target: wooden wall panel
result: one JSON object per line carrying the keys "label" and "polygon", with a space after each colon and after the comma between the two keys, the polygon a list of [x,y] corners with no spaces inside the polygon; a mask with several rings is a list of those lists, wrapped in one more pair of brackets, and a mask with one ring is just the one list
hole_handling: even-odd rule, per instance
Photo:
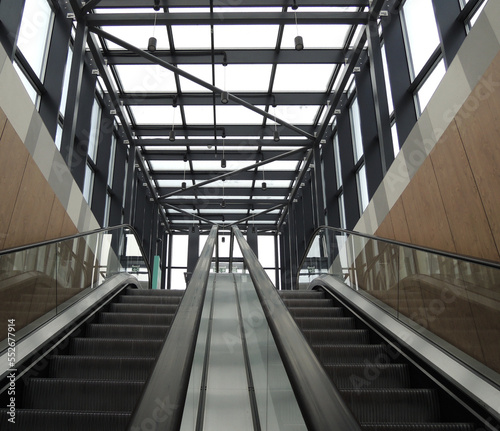
{"label": "wooden wall panel", "polygon": [[[490,88],[490,92],[485,92],[488,88],[484,85],[482,91],[474,91],[457,115],[457,123],[461,138],[469,161],[482,203],[484,207],[497,249],[500,249],[500,149],[499,145],[500,139],[500,88],[496,87]],[[499,56],[486,72],[484,82],[494,82],[497,86],[500,81],[500,57]],[[482,100],[478,103],[480,94]],[[477,108],[472,111],[472,107]]]}
{"label": "wooden wall panel", "polygon": [[54,194],[54,197],[46,234],[45,235],[46,240],[54,239],[58,238],[62,236],[61,234],[64,222],[65,217],[67,213],[57,197]]}
{"label": "wooden wall panel", "polygon": [[375,233],[375,236],[382,237],[382,238],[395,239],[393,226],[392,225],[392,221],[390,215],[391,214],[388,214],[378,228]]}
{"label": "wooden wall panel", "polygon": [[14,209],[18,196],[27,162],[30,156],[26,148],[9,122],[7,122],[0,140],[0,243],[0,249],[6,248],[5,243],[11,222]]}
{"label": "wooden wall panel", "polygon": [[407,243],[411,243],[411,239],[409,230],[402,198],[400,197],[391,210],[389,214],[391,218],[393,228],[395,237],[396,240]]}
{"label": "wooden wall panel", "polygon": [[7,121],[7,118],[3,110],[0,107],[0,140],[2,135],[2,134]]}
{"label": "wooden wall panel", "polygon": [[452,122],[430,155],[439,188],[439,192],[443,202],[448,222],[451,230],[457,253],[465,255],[470,255],[486,259],[499,260],[499,255],[492,234],[464,148],[455,122]]}
{"label": "wooden wall panel", "polygon": [[23,178],[12,216],[12,220],[4,244],[4,248],[11,248],[23,244],[35,243],[44,240],[49,222],[53,202],[55,194],[32,158],[30,157],[26,165],[26,169]]}
{"label": "wooden wall panel", "polygon": [[402,195],[405,214],[412,243],[419,245],[455,252],[455,247],[443,204],[431,160],[427,158],[419,169]]}
{"label": "wooden wall panel", "polygon": [[78,233],[78,231],[75,225],[67,213],[66,212],[61,230],[61,237],[70,236]]}

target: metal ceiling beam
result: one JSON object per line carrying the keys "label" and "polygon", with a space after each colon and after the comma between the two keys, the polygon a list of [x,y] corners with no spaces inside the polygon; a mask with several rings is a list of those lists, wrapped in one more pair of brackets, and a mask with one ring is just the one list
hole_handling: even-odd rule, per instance
{"label": "metal ceiling beam", "polygon": [[[280,64],[344,64],[346,56],[350,50],[336,49],[320,49],[296,51],[295,49],[284,49],[277,52],[273,49],[247,49],[243,50],[227,49],[228,50],[215,51],[215,64],[222,64],[226,62],[231,65],[240,64],[273,64],[275,61]],[[210,50],[191,50],[187,51],[177,50],[173,53],[163,50],[156,50],[155,55],[159,58],[170,63],[181,64],[194,64],[198,65],[211,64],[211,54]],[[117,50],[106,51],[106,57],[109,65],[138,65],[151,64],[148,60],[129,51]]]}
{"label": "metal ceiling beam", "polygon": [[[267,196],[265,197],[273,196],[281,198],[287,196],[292,188],[287,188],[279,187],[281,188],[268,187],[265,191],[260,188],[254,188],[233,187],[229,188],[225,188],[225,197],[232,196],[246,196],[253,195],[253,197]],[[219,187],[204,187],[199,190],[200,195],[198,199],[204,199],[207,201],[218,198],[220,196],[214,192],[220,189]],[[173,196],[180,189],[171,187],[158,187],[158,191],[160,195],[169,195]],[[204,195],[201,193],[205,192]]]}
{"label": "metal ceiling beam", "polygon": [[230,226],[236,225],[246,222],[244,221],[252,220],[256,218],[260,218],[262,220],[271,220],[275,219],[275,217],[271,218],[263,217],[262,216],[272,211],[278,210],[285,206],[284,204],[280,204],[261,212],[254,214],[251,215],[241,219],[229,225]]}
{"label": "metal ceiling beam", "polygon": [[94,8],[99,5],[99,3],[103,0],[90,0],[87,2],[82,2],[83,6],[82,5],[81,12],[83,13],[87,13],[91,11]]}
{"label": "metal ceiling beam", "polygon": [[[177,102],[181,105],[187,106],[192,105],[200,105],[213,106],[213,98],[211,93],[183,93],[180,95],[169,93],[122,93],[119,98],[126,105],[168,105],[172,105],[174,97],[177,97]],[[263,92],[261,93],[234,93],[234,95],[256,105],[270,105],[274,104],[281,105],[295,105],[299,106],[310,105],[325,105],[328,97],[324,92],[306,93],[301,93],[299,98],[296,93],[291,92],[281,93],[275,93],[273,96]],[[222,105],[220,99],[216,99],[216,105]]]}
{"label": "metal ceiling beam", "polygon": [[[217,126],[222,136],[222,129],[226,132],[227,137],[236,136],[254,138],[250,140],[256,141],[255,137],[261,136],[268,137],[272,141],[274,126],[267,126],[247,124],[243,125],[239,124],[231,124],[229,125]],[[163,137],[168,136],[171,127],[163,125],[139,125],[132,129],[137,135],[144,136],[152,136]],[[189,126],[175,126],[176,134],[185,135],[191,137],[202,137],[211,136],[210,130],[213,131],[213,127],[191,125]],[[302,135],[281,127],[279,130],[282,138],[291,137],[296,137],[300,138],[301,145],[313,144],[308,140],[304,140]],[[314,132],[314,128],[311,124],[302,126],[305,130]],[[146,145],[138,143],[136,145]]]}
{"label": "metal ceiling beam", "polygon": [[[287,201],[283,199],[263,199],[259,200],[255,199],[229,199],[225,196],[226,207],[230,209],[243,209],[250,210],[250,207],[257,208],[262,206],[266,207],[278,205],[286,205]],[[199,210],[203,213],[203,209],[207,209],[220,208],[220,199],[172,199],[168,201],[169,204],[180,208],[184,208],[186,207],[191,208],[199,206]]]}
{"label": "metal ceiling beam", "polygon": [[[338,7],[343,6],[353,6],[360,7],[369,5],[369,0],[300,0],[300,6],[306,7],[307,6],[315,7],[330,6]],[[99,7],[102,8],[143,8],[149,6],[152,8],[153,2],[149,5],[145,5],[144,0],[101,0]],[[160,7],[176,8],[179,7],[185,8],[194,7],[204,7],[208,8],[207,0],[160,0]],[[283,0],[246,0],[243,2],[228,2],[227,6],[231,7],[234,4],[236,10],[238,6],[251,7],[284,7]],[[292,0],[289,0],[287,5],[292,6]],[[226,4],[220,4],[220,6],[226,6]]]}
{"label": "metal ceiling beam", "polygon": [[[170,208],[183,214],[188,216],[193,219],[195,219],[206,222],[206,223],[214,225],[215,223],[194,213],[191,213],[172,205],[163,202],[163,206],[166,207]],[[167,216],[170,219],[178,219],[179,216],[172,215],[171,213],[168,213]]]}
{"label": "metal ceiling beam", "polygon": [[[262,146],[278,147],[282,146],[291,147],[310,147],[313,145],[308,141],[293,139],[281,139],[277,142],[271,139],[229,139],[225,138],[225,147],[233,146],[240,147],[242,151],[245,151],[245,147]],[[133,142],[138,146],[150,147],[151,146],[182,146],[199,147],[216,146],[222,146],[222,139],[195,139],[177,139],[173,142],[166,138],[137,139]],[[139,134],[149,136],[163,136],[169,132],[170,128],[163,128],[163,133],[160,131],[155,132],[155,135],[148,133],[147,135],[141,130],[136,128],[136,133]],[[176,127],[176,133],[179,134],[179,130]],[[188,127],[188,133],[191,137],[190,131]]]}
{"label": "metal ceiling beam", "polygon": [[[124,13],[104,13],[88,15],[88,23],[92,26],[152,26],[155,21],[157,25],[263,25],[295,25],[295,14],[290,12],[216,12],[212,14],[208,12],[204,13],[197,12],[193,13],[153,13],[128,14]],[[302,12],[298,12],[297,17],[299,24],[320,25],[332,24],[339,25],[351,25],[366,24],[369,16],[367,12]]]}
{"label": "metal ceiling beam", "polygon": [[[281,155],[284,153],[277,151],[267,151],[264,149],[259,153],[252,151],[245,151],[243,146],[241,151],[232,151],[225,150],[224,154],[224,158],[229,161],[230,160],[240,161],[241,160],[248,160],[246,161],[261,159],[263,155],[264,159],[276,157]],[[150,161],[155,160],[172,160],[183,161],[186,154],[186,150],[144,150],[142,153],[143,157]],[[220,150],[217,155],[213,150],[208,150],[202,151],[191,150],[189,153],[189,160],[194,161],[210,161],[219,160],[223,156]],[[302,160],[304,154],[305,154],[308,149],[304,148],[303,152],[281,158],[280,160]]]}
{"label": "metal ceiling beam", "polygon": [[[183,171],[159,170],[156,171],[152,170],[149,173],[154,180],[183,180]],[[265,176],[266,180],[285,181],[291,181],[295,179],[296,175],[295,171],[265,171]],[[217,174],[224,171],[195,171],[188,174],[186,171],[186,179],[199,181],[210,180]],[[248,171],[241,171],[236,173],[232,172],[231,179],[236,180],[244,180],[251,181],[255,179],[255,172],[246,170]]]}
{"label": "metal ceiling beam", "polygon": [[302,151],[302,148],[298,150],[293,150],[285,153],[281,156],[265,160],[261,162],[253,164],[243,168],[229,172],[225,174],[216,176],[209,180],[200,182],[197,184],[187,188],[183,190],[181,189],[173,193],[166,195],[160,197],[161,200],[165,199],[171,196],[180,194],[188,192],[217,181],[224,179],[229,178],[240,173],[241,172],[245,172],[250,170],[267,164],[282,159],[280,158],[285,157],[300,151]]}
{"label": "metal ceiling beam", "polygon": [[[201,86],[210,90],[215,94],[221,94],[223,90],[202,80],[191,74],[156,57],[148,52],[144,51],[98,28],[88,26],[90,31],[103,37],[123,47],[139,54],[151,60],[152,63],[157,64]],[[229,93],[229,99],[236,103],[245,107],[250,110],[259,114],[266,118],[270,119],[283,126],[293,131],[310,139],[314,140],[314,136],[309,134],[303,130],[279,118],[274,116],[263,110],[258,108],[242,99],[240,99]],[[89,15],[92,16],[101,16],[99,15]]]}

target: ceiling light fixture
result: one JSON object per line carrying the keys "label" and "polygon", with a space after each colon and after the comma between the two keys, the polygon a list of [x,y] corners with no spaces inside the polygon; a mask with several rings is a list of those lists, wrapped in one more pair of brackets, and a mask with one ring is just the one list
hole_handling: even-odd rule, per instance
{"label": "ceiling light fixture", "polygon": [[265,172],[266,171],[262,170],[263,176],[262,189],[264,192],[267,188],[267,183],[265,181]]}
{"label": "ceiling light fixture", "polygon": [[291,8],[294,9],[295,21],[297,33],[297,35],[294,40],[295,42],[295,50],[299,51],[304,49],[303,37],[298,34],[298,24],[296,10],[298,7],[299,6],[295,3],[294,2],[294,7]]}
{"label": "ceiling light fixture", "polygon": [[185,190],[186,188],[186,183],[185,178],[186,174],[186,170],[187,154],[185,154],[184,157],[184,172],[183,181],[181,185],[182,190]]}
{"label": "ceiling light fixture", "polygon": [[226,139],[222,138],[223,146],[223,152],[221,162],[221,168],[226,168],[225,151],[225,140]]}
{"label": "ceiling light fixture", "polygon": [[221,103],[223,104],[227,104],[229,100],[229,94],[226,90],[226,69],[227,63],[224,63],[223,66],[224,73],[224,77],[223,90],[221,94]]}
{"label": "ceiling light fixture", "polygon": [[[155,16],[153,30],[153,36],[149,38],[148,45],[148,51],[153,52],[155,52],[157,48],[157,40],[155,36],[156,23],[157,19],[157,15],[155,12]],[[158,5],[158,9],[156,7],[156,3],[155,6],[155,10],[158,10],[159,10],[159,6]]]}
{"label": "ceiling light fixture", "polygon": [[280,141],[280,137],[279,133],[277,129],[276,116],[276,105],[273,106],[274,112],[274,127],[273,138],[275,142],[276,142]]}

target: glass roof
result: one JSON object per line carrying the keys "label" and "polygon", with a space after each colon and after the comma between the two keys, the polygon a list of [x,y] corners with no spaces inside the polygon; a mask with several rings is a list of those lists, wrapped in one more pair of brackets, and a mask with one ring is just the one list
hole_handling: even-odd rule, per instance
{"label": "glass roof", "polygon": [[[101,7],[97,1],[92,13],[101,14],[100,28],[142,51],[131,52],[99,35],[99,46],[108,65],[106,69],[113,87],[104,90],[115,92],[123,108],[126,124],[134,139],[139,139],[140,157],[144,158],[158,196],[166,203],[165,214],[176,230],[188,229],[193,222],[184,212],[220,223],[222,216],[236,220],[246,217],[253,207],[255,214],[278,205],[283,205],[289,197],[308,149],[314,145],[314,135],[325,116],[329,88],[337,89],[345,58],[353,47],[353,39],[366,27],[362,24],[352,24],[352,16],[369,8],[349,7],[299,7],[296,12],[279,2],[270,0],[267,7],[254,7],[232,4],[228,7],[213,7],[213,15],[204,1],[190,1],[188,6],[163,8],[156,12],[139,0],[129,0],[126,8]],[[261,227],[271,229],[277,225],[282,209],[275,209],[253,222]],[[154,61],[141,54],[151,37],[157,38],[156,50],[152,52],[159,59]],[[220,91],[226,91],[244,102],[230,99],[228,104],[222,103]],[[295,38],[298,33],[304,39],[304,50],[295,50]],[[271,157],[277,160],[257,168],[243,169]],[[162,64],[167,62],[189,76],[177,75]],[[338,24],[326,23],[325,14],[336,14]],[[229,174],[224,181],[210,179],[223,174]],[[329,50],[339,50],[341,55],[328,55]],[[284,153],[299,149],[296,153],[280,158]],[[173,125],[175,140],[168,139]],[[193,81],[190,77],[204,81],[206,86]],[[216,205],[223,196],[226,206]],[[343,22],[342,17],[347,11],[350,17]],[[196,187],[185,191],[181,190],[184,182],[187,188]],[[226,167],[220,165],[224,153]],[[234,176],[231,171],[243,170]],[[180,205],[177,212],[172,206]],[[263,181],[268,188],[262,189]]]}

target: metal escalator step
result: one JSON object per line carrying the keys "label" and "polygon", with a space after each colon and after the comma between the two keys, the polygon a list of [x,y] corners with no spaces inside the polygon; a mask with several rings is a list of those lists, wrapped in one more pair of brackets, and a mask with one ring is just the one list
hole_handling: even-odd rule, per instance
{"label": "metal escalator step", "polygon": [[325,294],[324,292],[316,291],[279,291],[280,296],[284,299],[323,299],[325,298]]}
{"label": "metal escalator step", "polygon": [[66,410],[89,411],[118,412],[127,412],[133,410],[143,388],[145,382],[87,380],[33,378],[29,380],[25,389],[23,407],[35,409]]}
{"label": "metal escalator step", "polygon": [[102,324],[89,324],[86,328],[86,333],[88,337],[101,338],[117,338],[140,339],[156,339],[163,340],[168,331],[169,326],[149,325],[124,325]]}
{"label": "metal escalator step", "polygon": [[48,377],[53,378],[101,380],[116,380],[145,381],[149,375],[155,360],[155,357],[143,358],[109,357],[71,356],[54,356],[50,358],[49,367],[49,373]]}
{"label": "metal escalator step", "polygon": [[99,322],[105,324],[120,324],[143,325],[169,325],[173,322],[174,314],[160,314],[138,313],[113,313],[103,312],[99,314]]}
{"label": "metal escalator step", "polygon": [[284,298],[283,301],[288,308],[303,307],[326,307],[333,306],[333,299],[288,299]]}
{"label": "metal escalator step", "polygon": [[136,304],[157,304],[174,305],[179,306],[182,297],[178,296],[164,296],[142,295],[122,295],[118,298],[120,303]]}
{"label": "metal escalator step", "polygon": [[290,308],[289,311],[291,315],[295,318],[306,317],[343,317],[344,313],[343,308],[339,307],[299,307],[295,308]]}
{"label": "metal escalator step", "polygon": [[145,290],[139,289],[127,288],[125,291],[127,295],[136,295],[159,296],[182,297],[185,291],[183,290],[163,290],[151,289]]}
{"label": "metal escalator step", "polygon": [[370,345],[336,345],[332,344],[312,344],[312,348],[321,362],[325,365],[332,364],[384,364],[389,362],[394,359],[394,354],[384,344]]}
{"label": "metal escalator step", "polygon": [[361,423],[361,429],[364,431],[474,431],[476,428],[474,424],[470,423],[428,423],[412,424],[408,423],[402,424],[398,423],[394,424],[387,423],[369,424],[365,424]]}
{"label": "metal escalator step", "polygon": [[428,389],[387,389],[355,390],[339,390],[347,405],[351,410],[353,414],[360,423],[393,423],[438,422],[440,414],[438,397],[436,391]]}
{"label": "metal escalator step", "polygon": [[339,317],[335,318],[329,317],[316,317],[300,318],[296,317],[295,320],[299,327],[304,330],[313,329],[355,329],[355,322],[354,318],[348,317]]}
{"label": "metal escalator step", "polygon": [[175,305],[153,304],[135,304],[115,303],[111,303],[110,306],[110,312],[129,313],[153,313],[174,314],[179,306]]}
{"label": "metal escalator step", "polygon": [[303,330],[302,332],[310,344],[369,344],[369,331],[362,329],[337,330],[333,329],[334,330]]}
{"label": "metal escalator step", "polygon": [[408,368],[406,364],[374,364],[367,363],[363,364],[341,365],[324,365],[325,370],[339,390],[340,389],[376,389],[383,388],[408,388],[410,384],[410,380]]}
{"label": "metal escalator step", "polygon": [[[121,430],[126,429],[127,424],[130,419],[130,413],[116,412],[111,413],[97,412],[75,412],[44,410],[34,410],[16,409],[16,415],[15,424],[9,423],[7,429],[14,431],[32,431],[30,430],[43,431],[67,430],[76,431],[104,431]],[[8,417],[6,409],[0,410],[0,423],[7,423]]]}
{"label": "metal escalator step", "polygon": [[71,355],[92,356],[129,357],[156,357],[160,350],[163,344],[163,340],[116,339],[78,338],[76,337],[71,339],[69,352]]}

